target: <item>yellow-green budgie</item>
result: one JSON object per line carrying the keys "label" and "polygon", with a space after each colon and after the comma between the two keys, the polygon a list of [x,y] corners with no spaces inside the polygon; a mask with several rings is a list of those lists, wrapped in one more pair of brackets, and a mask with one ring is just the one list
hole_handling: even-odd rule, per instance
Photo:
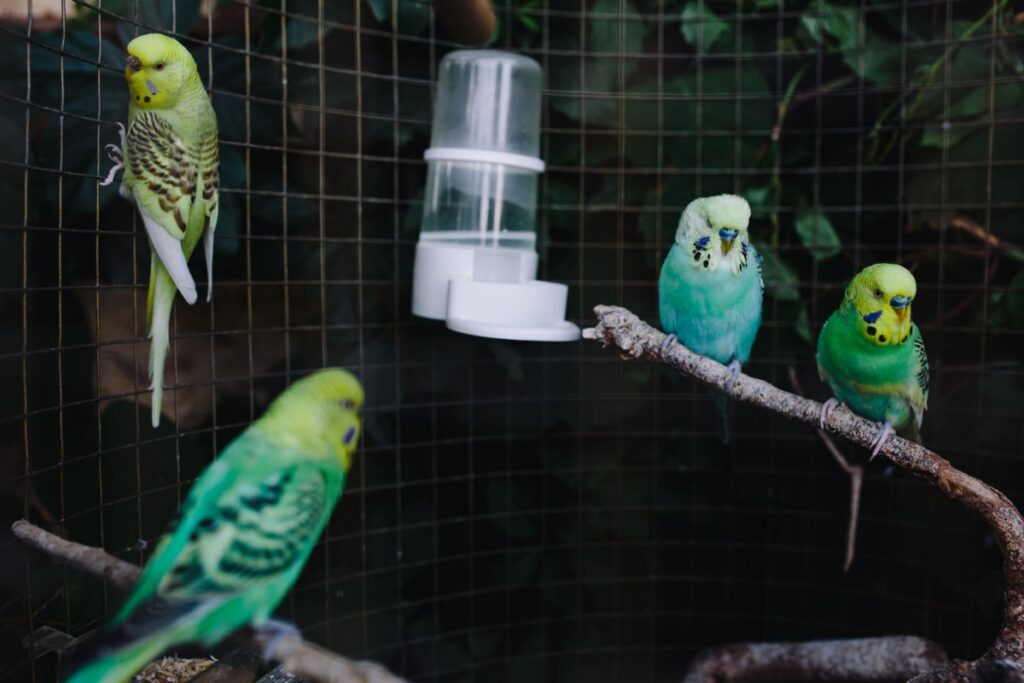
{"label": "yellow-green budgie", "polygon": [[900,265],[881,263],[864,268],[849,284],[840,307],[829,317],[819,336],[817,350],[817,362],[821,378],[829,383],[835,397],[823,405],[820,421],[822,426],[835,406],[845,404],[856,414],[880,423],[880,429],[872,445],[872,459],[894,433],[916,441],[927,405],[929,386],[929,367],[921,333],[911,319],[911,305],[916,293],[916,283],[912,274]]}
{"label": "yellow-green budgie", "polygon": [[149,371],[152,384],[152,425],[158,427],[162,404],[164,364],[169,344],[169,322],[176,289],[190,305],[197,300],[196,286],[187,263],[199,240],[203,236],[208,280],[207,301],[212,294],[212,267],[214,236],[218,215],[219,160],[216,116],[189,51],[177,41],[161,34],[146,34],[129,42],[125,74],[130,95],[127,133],[122,129],[122,146],[108,145],[116,165],[102,184],[110,184],[118,167],[125,168],[120,194],[135,203],[141,215],[152,250],[151,268],[147,304],[147,318],[151,340]]}
{"label": "yellow-green budgie", "polygon": [[363,391],[355,377],[345,370],[328,368],[296,382],[272,403],[265,414],[229,445],[192,486],[178,519],[163,537],[124,606],[106,628],[106,636],[95,649],[92,660],[69,677],[69,683],[115,683],[128,680],[148,662],[173,645],[194,641],[210,646],[246,624],[280,633],[283,625],[268,619],[298,576],[340,497],[359,437]]}

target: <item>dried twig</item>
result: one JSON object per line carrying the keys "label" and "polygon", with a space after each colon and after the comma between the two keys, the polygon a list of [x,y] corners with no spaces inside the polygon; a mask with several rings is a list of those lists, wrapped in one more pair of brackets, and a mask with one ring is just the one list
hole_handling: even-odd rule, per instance
{"label": "dried twig", "polygon": [[[984,518],[998,542],[1004,556],[1004,606],[1002,627],[996,639],[980,659],[970,663],[952,663],[962,680],[980,680],[982,669],[996,665],[1024,669],[1024,518],[1009,499],[995,488],[953,467],[948,461],[925,447],[895,436],[879,452],[895,464],[934,485],[949,497],[964,504]],[[734,398],[813,425],[818,425],[821,404],[780,389],[767,382],[741,374],[731,387],[727,388],[730,372],[725,366],[690,351],[677,342],[663,355],[659,349],[666,335],[645,323],[627,309],[613,306],[598,306],[594,309],[599,321],[596,327],[584,330],[583,337],[621,348],[625,358],[644,359],[665,363]],[[827,430],[865,448],[870,447],[878,426],[842,407],[833,411],[826,423]],[[941,669],[921,680],[941,680],[948,672]]]}
{"label": "dried twig", "polygon": [[945,651],[935,642],[914,636],[891,636],[878,638],[814,641],[791,643],[742,643],[711,649],[699,654],[688,670],[684,683],[736,683],[777,681],[791,683],[806,681],[855,681],[859,683],[886,683],[892,681],[902,681],[945,665],[948,661]]}
{"label": "dried twig", "polygon": [[949,219],[949,226],[985,243],[994,250],[1003,252],[1017,261],[1024,262],[1024,251],[1017,247],[1003,240],[969,217],[961,214],[953,214]]}
{"label": "dried twig", "polygon": [[[840,467],[850,477],[850,505],[843,572],[848,572],[854,559],[856,539],[859,516],[859,511],[864,471],[862,466],[850,464],[836,444],[827,433],[819,428],[816,431],[821,441]],[[794,390],[799,394],[804,393],[799,381],[795,367],[789,366],[789,378]]]}
{"label": "dried twig", "polygon": [[[324,683],[406,683],[376,662],[354,661],[297,638],[279,639],[274,648],[273,657],[289,671],[308,680]],[[24,520],[19,520],[12,525],[12,532],[27,545],[56,559],[64,561],[121,589],[128,590],[134,585],[141,571],[139,567],[111,555],[100,549],[65,540]],[[260,649],[267,643],[264,636],[256,633],[255,640]]]}

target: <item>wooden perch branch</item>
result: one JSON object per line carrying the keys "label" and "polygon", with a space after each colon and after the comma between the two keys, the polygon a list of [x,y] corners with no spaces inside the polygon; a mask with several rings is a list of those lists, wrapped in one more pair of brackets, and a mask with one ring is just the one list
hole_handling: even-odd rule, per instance
{"label": "wooden perch branch", "polygon": [[776,681],[790,683],[821,681],[871,683],[902,681],[945,665],[948,661],[945,651],[935,642],[913,636],[890,636],[890,637],[786,643],[743,643],[711,649],[698,654],[682,683],[739,683]]}
{"label": "wooden perch branch", "polygon": [[[980,659],[971,663],[953,663],[960,680],[979,680],[983,670],[995,665],[1024,668],[1024,518],[1008,498],[993,487],[953,467],[948,461],[925,447],[895,436],[887,442],[880,452],[893,463],[934,485],[949,497],[962,503],[976,512],[987,522],[1002,551],[1004,560],[1004,605],[1002,627],[996,639]],[[818,426],[821,404],[780,389],[767,382],[740,373],[730,390],[726,388],[730,373],[723,365],[692,352],[680,344],[673,344],[663,358],[660,348],[666,334],[646,324],[626,308],[602,305],[594,308],[599,324],[583,331],[583,338],[600,341],[606,346],[619,347],[625,358],[642,359],[665,363],[696,379],[737,399],[812,425]],[[827,431],[868,449],[878,427],[844,408],[838,408],[832,412],[825,425]],[[948,674],[945,669],[918,678],[922,680],[945,680]]]}
{"label": "wooden perch branch", "polygon": [[[307,680],[322,683],[405,683],[404,679],[399,678],[378,664],[366,661],[353,661],[318,646],[297,638],[280,639],[274,646],[273,657],[288,671]],[[24,520],[19,520],[12,525],[12,533],[27,545],[58,560],[64,561],[123,590],[130,590],[140,575],[141,568],[111,555],[99,548],[83,545],[63,539]],[[269,641],[257,633],[254,639],[261,649]]]}

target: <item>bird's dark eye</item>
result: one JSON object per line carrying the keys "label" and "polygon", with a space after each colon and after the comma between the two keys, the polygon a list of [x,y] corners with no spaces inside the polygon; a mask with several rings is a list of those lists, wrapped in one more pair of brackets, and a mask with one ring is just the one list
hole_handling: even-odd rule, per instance
{"label": "bird's dark eye", "polygon": [[882,297],[882,293],[880,289],[876,289],[874,293],[874,294],[877,298],[881,298]]}
{"label": "bird's dark eye", "polygon": [[154,67],[158,70],[163,70],[165,66],[165,64],[163,63],[157,63]]}

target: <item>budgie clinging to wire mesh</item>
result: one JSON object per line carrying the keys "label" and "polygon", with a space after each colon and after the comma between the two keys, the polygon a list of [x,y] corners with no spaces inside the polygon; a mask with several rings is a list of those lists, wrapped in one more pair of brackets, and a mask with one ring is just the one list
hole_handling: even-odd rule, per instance
{"label": "budgie clinging to wire mesh", "polygon": [[280,635],[288,632],[286,625],[267,620],[300,573],[342,491],[358,440],[363,392],[359,383],[348,371],[327,368],[298,381],[272,403],[264,415],[227,447],[196,481],[182,507],[180,518],[161,540],[125,605],[108,625],[106,637],[93,654],[95,658],[74,673],[67,683],[118,683],[126,680],[164,650],[183,642],[200,641],[209,647],[246,623]]}
{"label": "budgie clinging to wire mesh", "polygon": [[916,283],[912,274],[901,265],[881,263],[867,267],[853,278],[838,309],[827,320],[818,338],[817,361],[820,375],[830,386],[835,395],[822,407],[821,422],[822,426],[832,410],[842,402],[855,413],[881,424],[872,447],[872,459],[894,432],[918,442],[918,433],[927,404],[929,387],[929,369],[923,339],[918,328],[911,320],[911,304],[916,292]]}
{"label": "budgie clinging to wire mesh", "polygon": [[151,341],[149,371],[152,384],[152,425],[158,427],[162,404],[164,364],[169,344],[169,322],[176,289],[190,305],[197,300],[196,287],[187,263],[199,239],[203,236],[208,278],[207,301],[212,294],[212,267],[214,236],[218,215],[218,141],[216,116],[189,51],[177,41],[159,34],[145,34],[128,43],[125,74],[130,95],[127,133],[121,128],[122,146],[110,145],[112,158],[117,164],[102,184],[110,184],[118,167],[125,168],[120,193],[137,205],[153,252],[147,301],[147,319]]}
{"label": "budgie clinging to wire mesh", "polygon": [[[730,366],[733,382],[748,358],[761,322],[763,289],[760,271],[760,258],[749,240],[747,232],[751,212],[747,201],[736,195],[720,195],[693,200],[683,212],[675,236],[675,241],[664,262],[659,279],[659,307],[662,329],[669,334],[663,345],[663,353],[676,338],[691,350]],[[730,443],[726,395],[715,392],[714,399],[720,416],[723,442]]]}

